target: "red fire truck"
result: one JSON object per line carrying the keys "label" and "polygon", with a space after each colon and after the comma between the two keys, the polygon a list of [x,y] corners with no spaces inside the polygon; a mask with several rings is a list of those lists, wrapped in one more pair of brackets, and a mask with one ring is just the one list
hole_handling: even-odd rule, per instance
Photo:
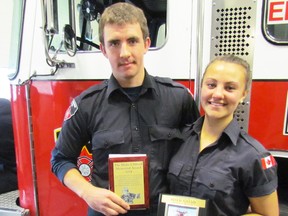
{"label": "red fire truck", "polygon": [[[65,112],[73,98],[85,89],[110,77],[111,70],[107,60],[99,50],[98,21],[105,7],[120,0],[20,0],[13,2],[11,45],[9,51],[9,74],[18,175],[19,189],[16,193],[19,198],[20,206],[17,210],[0,206],[0,214],[41,216],[86,215],[88,206],[78,197],[60,183],[52,173],[50,165],[51,152],[60,131]],[[279,188],[278,189],[281,215],[288,215],[288,186],[288,27],[288,0],[140,0],[125,0],[142,8],[148,20],[152,45],[145,57],[145,66],[149,73],[153,75],[170,77],[190,89],[199,105],[199,85],[203,71],[210,60],[216,56],[232,53],[244,58],[250,63],[252,71],[251,93],[238,108],[235,114],[241,127],[261,142],[275,157],[278,163]],[[89,148],[83,148],[82,154],[79,156],[78,165],[83,175],[89,180],[92,164]]]}

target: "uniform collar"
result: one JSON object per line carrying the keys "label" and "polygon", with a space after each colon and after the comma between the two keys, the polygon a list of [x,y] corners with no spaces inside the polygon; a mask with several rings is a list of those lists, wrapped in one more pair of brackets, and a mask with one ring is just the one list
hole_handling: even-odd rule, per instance
{"label": "uniform collar", "polygon": [[[150,89],[154,90],[157,95],[158,95],[159,90],[158,89],[155,81],[152,76],[150,76],[147,72],[145,68],[145,73],[144,80],[142,86],[141,94],[142,94],[148,90],[149,89]],[[114,91],[119,90],[122,88],[119,84],[115,77],[111,73],[110,79],[104,82],[108,83],[106,84],[108,85],[106,97],[108,98]]]}
{"label": "uniform collar", "polygon": [[237,145],[237,141],[239,137],[239,135],[241,130],[237,121],[234,117],[233,119],[228,125],[225,129],[223,133],[225,133],[230,139],[233,144],[234,145],[236,146]]}
{"label": "uniform collar", "polygon": [[197,134],[200,135],[200,134],[204,120],[204,116],[201,117],[197,119],[199,120],[197,120],[193,123],[193,127],[192,131]]}
{"label": "uniform collar", "polygon": [[[231,140],[232,144],[236,146],[237,145],[237,141],[239,137],[240,132],[241,130],[237,121],[234,117],[233,119],[224,130],[221,136],[221,137],[225,134]],[[204,116],[202,116],[195,122],[194,122],[193,126],[192,133],[196,133],[196,134],[200,135],[200,134],[204,120]]]}

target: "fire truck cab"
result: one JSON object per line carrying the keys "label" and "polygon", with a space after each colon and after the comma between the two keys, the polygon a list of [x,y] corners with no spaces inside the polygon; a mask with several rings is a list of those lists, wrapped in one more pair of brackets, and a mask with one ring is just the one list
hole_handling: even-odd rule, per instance
{"label": "fire truck cab", "polygon": [[[0,206],[0,215],[25,215],[38,216],[87,215],[87,204],[60,183],[52,173],[50,165],[51,152],[61,128],[65,112],[73,98],[92,85],[97,84],[110,77],[111,72],[110,65],[99,49],[98,24],[99,17],[106,7],[121,0],[22,0],[8,2],[0,18],[6,25],[7,31],[2,31],[0,38],[2,42],[8,41],[5,56],[7,56],[7,69],[12,107],[19,190],[13,193],[12,199],[19,197],[19,207]],[[148,21],[152,43],[151,47],[145,56],[145,67],[150,74],[160,76],[169,77],[183,84],[191,90],[198,105],[201,76],[208,62],[217,55],[234,54],[246,59],[250,63],[252,70],[250,93],[244,102],[240,104],[235,114],[241,127],[258,140],[274,155],[278,163],[279,186],[278,190],[281,215],[288,215],[288,166],[288,51],[288,0],[126,0],[122,0],[136,5],[143,9]],[[78,161],[78,167],[89,182],[92,165],[91,154],[88,147],[83,149]],[[7,199],[8,195],[3,193],[0,198]]]}

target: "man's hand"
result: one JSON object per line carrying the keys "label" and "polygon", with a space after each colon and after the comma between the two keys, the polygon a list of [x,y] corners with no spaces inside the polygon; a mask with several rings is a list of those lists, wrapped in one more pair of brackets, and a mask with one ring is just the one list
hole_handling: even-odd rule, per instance
{"label": "man's hand", "polygon": [[90,183],[81,175],[77,169],[71,169],[64,175],[64,184],[70,189],[74,192],[86,202],[90,207],[96,211],[101,212],[102,214],[110,216],[111,215],[125,214],[130,208],[129,204],[127,203],[116,194],[109,190],[97,187],[94,186]]}
{"label": "man's hand", "polygon": [[91,208],[106,215],[112,215],[125,214],[130,208],[128,203],[127,203],[123,200],[117,195],[109,190],[96,187],[93,186],[83,194],[82,197]]}

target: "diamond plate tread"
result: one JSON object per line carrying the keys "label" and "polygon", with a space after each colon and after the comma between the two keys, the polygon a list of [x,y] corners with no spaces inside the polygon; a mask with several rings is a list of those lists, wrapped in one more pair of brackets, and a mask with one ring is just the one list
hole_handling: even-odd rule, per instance
{"label": "diamond plate tread", "polygon": [[19,196],[19,191],[17,190],[9,192],[1,194],[0,195],[0,208],[4,208],[13,209],[21,210],[24,208],[19,207],[16,203],[16,201]]}

